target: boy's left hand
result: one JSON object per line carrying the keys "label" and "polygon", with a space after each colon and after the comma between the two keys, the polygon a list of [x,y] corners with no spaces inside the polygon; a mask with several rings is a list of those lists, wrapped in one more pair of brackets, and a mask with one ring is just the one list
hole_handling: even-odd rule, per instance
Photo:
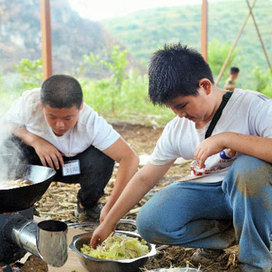
{"label": "boy's left hand", "polygon": [[216,154],[220,152],[225,149],[225,146],[223,144],[223,132],[222,134],[218,134],[210,137],[202,141],[196,149],[194,153],[194,158],[197,162],[200,168],[204,168],[206,159],[212,155]]}
{"label": "boy's left hand", "polygon": [[113,232],[114,232],[116,225],[106,224],[105,222],[103,223],[102,223],[97,227],[93,233],[90,243],[90,245],[92,248],[96,248],[99,245]]}

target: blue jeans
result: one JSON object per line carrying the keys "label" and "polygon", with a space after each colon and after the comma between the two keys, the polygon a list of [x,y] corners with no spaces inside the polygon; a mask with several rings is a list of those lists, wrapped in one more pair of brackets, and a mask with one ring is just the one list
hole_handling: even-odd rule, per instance
{"label": "blue jeans", "polygon": [[272,165],[251,156],[241,155],[233,164],[223,181],[215,183],[185,182],[173,183],[158,193],[146,203],[140,211],[137,218],[137,228],[142,237],[149,242],[160,244],[178,245],[184,247],[219,249],[223,249],[233,244],[235,240],[239,243],[239,259],[241,271],[250,272],[260,271],[270,272],[272,265],[272,260],[270,252],[270,239],[272,228]]}

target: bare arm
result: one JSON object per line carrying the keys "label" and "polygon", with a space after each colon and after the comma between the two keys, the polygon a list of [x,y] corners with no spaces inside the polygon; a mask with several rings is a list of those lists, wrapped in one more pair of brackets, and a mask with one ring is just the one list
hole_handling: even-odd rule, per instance
{"label": "bare arm", "polygon": [[233,91],[235,88],[235,84],[225,84],[224,89],[227,90]]}
{"label": "bare arm", "polygon": [[242,134],[229,132],[225,132],[210,137],[206,139],[202,142],[200,144],[197,148],[195,152],[195,158],[198,162],[200,167],[204,167],[204,163],[208,157],[221,151],[225,148],[230,148],[238,152],[258,158],[268,162],[272,163],[272,138],[267,138],[256,136]]}
{"label": "bare arm", "polygon": [[63,159],[61,153],[51,144],[42,138],[28,131],[25,127],[19,126],[17,126],[13,124],[7,124],[10,131],[12,133],[19,138],[26,144],[34,148],[41,161],[42,165],[47,166],[47,164],[52,168],[60,169],[59,168],[59,162],[62,166],[63,164]]}
{"label": "bare arm", "polygon": [[115,143],[105,150],[103,152],[114,160],[119,163],[119,165],[115,184],[109,200],[108,201],[101,212],[100,218],[100,222],[102,222],[109,211],[116,201],[127,184],[132,177],[136,173],[138,166],[139,162],[138,158],[134,152],[123,139],[124,138],[119,138]]}
{"label": "bare arm", "polygon": [[110,233],[114,230],[116,224],[134,205],[138,203],[143,196],[153,187],[157,184],[160,179],[161,179],[171,166],[173,162],[162,166],[157,166],[150,164],[148,164],[135,174],[126,187],[104,220],[100,225],[95,231],[92,237],[91,243],[92,247],[96,247],[96,245],[106,239]]}

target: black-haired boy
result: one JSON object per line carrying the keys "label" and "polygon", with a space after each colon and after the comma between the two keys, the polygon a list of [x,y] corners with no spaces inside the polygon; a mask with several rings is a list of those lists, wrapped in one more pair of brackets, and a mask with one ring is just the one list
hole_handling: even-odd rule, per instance
{"label": "black-haired boy", "polygon": [[[31,164],[40,164],[54,168],[58,171],[54,180],[69,183],[80,183],[81,187],[78,193],[78,205],[77,212],[83,220],[90,219],[95,221],[98,217],[102,221],[114,203],[129,180],[137,170],[138,158],[121,136],[101,117],[92,109],[84,103],[81,86],[75,78],[65,75],[53,75],[44,81],[41,88],[24,92],[7,113],[5,117],[5,121],[13,134],[12,140],[8,141],[7,145],[11,150],[18,146],[21,150],[20,159]],[[97,202],[104,193],[104,188],[111,177],[115,160],[119,163],[115,187],[109,200],[103,208]]]}
{"label": "black-haired boy", "polygon": [[174,183],[159,192],[146,203],[140,211],[137,218],[137,228],[142,237],[151,243],[178,245],[185,247],[202,248],[192,256],[193,261],[203,263],[211,258],[215,259],[221,250],[233,244],[236,240],[239,244],[239,259],[241,272],[256,271],[270,272],[271,266],[270,241],[272,226],[272,101],[260,93],[236,89],[233,93],[221,90],[215,86],[210,68],[199,53],[182,45],[178,44],[165,47],[154,54],[149,69],[149,95],[153,104],[162,104],[172,109],[177,116],[167,124],[157,144],[149,162],[130,181],[105,219],[95,231],[91,243],[94,247],[111,233],[117,221],[145,195],[164,175],[178,157],[193,159],[191,181]]}
{"label": "black-haired boy", "polygon": [[238,67],[232,66],[230,69],[229,73],[229,77],[226,82],[224,86],[224,88],[225,90],[234,91],[234,90],[236,87],[236,82],[235,82],[238,77],[240,71]]}

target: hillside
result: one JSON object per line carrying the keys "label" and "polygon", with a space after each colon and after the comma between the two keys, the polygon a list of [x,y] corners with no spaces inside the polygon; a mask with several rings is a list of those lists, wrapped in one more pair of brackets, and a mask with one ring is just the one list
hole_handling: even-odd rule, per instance
{"label": "hillside", "polygon": [[[126,46],[134,56],[143,62],[146,63],[155,49],[161,46],[165,43],[174,42],[181,42],[196,48],[200,49],[200,41],[201,5],[190,5],[186,6],[161,8],[140,11],[130,14],[125,17],[102,21],[106,28],[112,35]],[[232,44],[241,26],[248,11],[246,1],[242,0],[230,0],[222,2],[209,3],[209,43],[215,39],[219,40],[220,44]],[[245,81],[250,80],[251,71],[257,66],[267,69],[266,61],[251,18],[250,17],[248,23],[238,44],[238,50],[239,54],[233,64],[241,67],[241,75],[240,80]],[[254,13],[267,49],[272,62],[272,0],[258,0],[254,9]]]}
{"label": "hillside", "polygon": [[[53,69],[55,73],[62,72],[70,72],[76,68],[82,59],[82,54],[89,54],[91,51],[97,54],[107,47],[113,46],[114,42],[110,35],[104,29],[100,23],[90,21],[82,18],[69,6],[69,2],[65,0],[51,0],[51,14],[52,36]],[[40,20],[40,10],[39,1],[35,0],[14,1],[4,0],[0,0],[0,64],[0,73],[4,73],[12,70],[12,65],[17,64],[21,59],[26,58],[33,60],[41,58],[41,43]]]}

